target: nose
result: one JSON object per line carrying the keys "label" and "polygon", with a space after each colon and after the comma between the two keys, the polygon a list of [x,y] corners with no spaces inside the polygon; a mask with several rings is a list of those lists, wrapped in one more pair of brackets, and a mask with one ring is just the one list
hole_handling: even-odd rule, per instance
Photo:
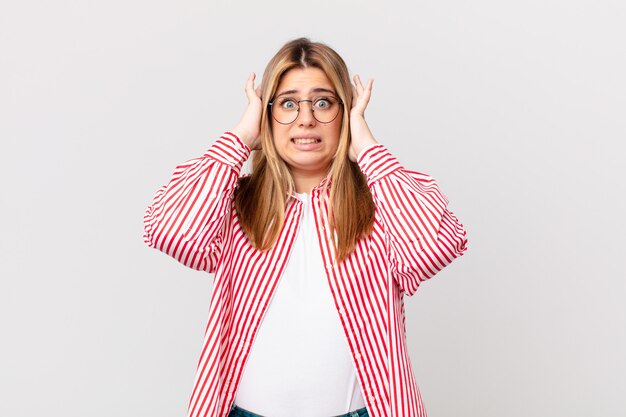
{"label": "nose", "polygon": [[[304,100],[299,103],[298,120],[298,124],[302,126],[302,125],[311,126],[316,124],[316,120],[313,114],[312,101]],[[304,102],[309,106],[303,106]],[[308,107],[308,109],[303,108]]]}

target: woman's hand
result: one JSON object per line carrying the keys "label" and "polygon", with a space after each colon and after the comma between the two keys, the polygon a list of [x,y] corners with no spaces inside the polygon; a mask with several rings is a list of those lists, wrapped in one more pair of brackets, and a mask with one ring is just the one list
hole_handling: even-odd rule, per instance
{"label": "woman's hand", "polygon": [[352,107],[350,113],[350,121],[351,141],[349,151],[349,159],[355,162],[362,149],[371,144],[377,143],[372,134],[364,118],[364,113],[370,98],[374,80],[370,79],[365,87],[362,84],[359,75],[355,75],[354,78]]}
{"label": "woman's hand", "polygon": [[255,74],[254,72],[248,77],[245,88],[245,92],[248,100],[248,104],[239,123],[231,132],[238,136],[243,142],[253,150],[261,149],[260,136],[260,125],[263,107],[261,99],[261,95],[260,86],[255,90],[254,86]]}

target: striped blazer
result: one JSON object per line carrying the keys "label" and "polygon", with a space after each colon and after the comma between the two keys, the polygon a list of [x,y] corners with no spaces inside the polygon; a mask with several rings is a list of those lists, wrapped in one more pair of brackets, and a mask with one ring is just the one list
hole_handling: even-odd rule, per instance
{"label": "striped blazer", "polygon": [[[356,162],[366,177],[376,206],[374,227],[371,235],[358,241],[356,248],[344,261],[336,264],[327,215],[331,186],[329,176],[311,191],[311,199],[326,276],[351,352],[369,414],[374,417],[425,417],[426,413],[415,379],[407,348],[403,296],[414,294],[421,282],[429,278],[465,252],[467,241],[464,227],[447,207],[448,201],[432,178],[422,173],[406,170],[383,144],[372,144],[361,151]],[[222,417],[227,415],[233,403],[240,378],[257,331],[289,257],[303,210],[302,202],[295,198],[287,199],[285,222],[275,245],[264,253],[253,247],[238,223],[233,196],[243,164],[250,155],[250,148],[231,132],[225,132],[202,156],[177,166],[169,183],[158,190],[151,205],[146,209],[144,241],[150,246],[164,252],[190,268],[215,274],[208,321],[188,410],[188,417]]]}

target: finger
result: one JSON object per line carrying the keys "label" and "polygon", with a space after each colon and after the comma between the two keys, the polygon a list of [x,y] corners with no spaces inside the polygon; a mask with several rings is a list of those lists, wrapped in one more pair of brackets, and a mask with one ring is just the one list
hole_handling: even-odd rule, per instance
{"label": "finger", "polygon": [[363,92],[364,96],[369,100],[369,96],[370,97],[373,85],[373,79],[369,79],[367,84]]}
{"label": "finger", "polygon": [[373,79],[369,79],[365,87],[363,87],[361,91],[361,95],[362,95],[369,98],[373,85]]}
{"label": "finger", "polygon": [[360,77],[357,73],[354,77],[355,87],[356,85],[357,90],[360,93],[362,91],[363,87]]}
{"label": "finger", "polygon": [[373,79],[370,79],[362,90],[358,98],[358,101],[357,110],[363,114],[369,103],[371,95],[371,91],[373,86]]}
{"label": "finger", "polygon": [[246,85],[245,92],[248,98],[251,99],[255,97],[256,95],[254,86],[254,82],[256,77],[256,75],[253,71],[249,76],[247,80]]}

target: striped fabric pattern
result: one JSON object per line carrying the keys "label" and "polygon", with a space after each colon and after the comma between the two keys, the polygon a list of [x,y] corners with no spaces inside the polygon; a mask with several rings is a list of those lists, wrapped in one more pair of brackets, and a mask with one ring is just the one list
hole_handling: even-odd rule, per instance
{"label": "striped fabric pattern", "polygon": [[[362,150],[357,161],[368,182],[376,207],[374,230],[371,235],[359,241],[355,250],[347,259],[337,265],[327,214],[330,201],[330,178],[326,178],[310,193],[327,280],[351,351],[364,398],[372,417],[425,417],[426,413],[415,379],[407,348],[403,297],[414,294],[421,282],[431,277],[466,251],[467,239],[463,226],[447,207],[448,201],[432,178],[425,174],[405,169],[383,144],[373,144]],[[232,197],[243,164],[250,154],[250,149],[234,134],[226,131],[203,156],[177,166],[168,184],[159,189],[146,211],[144,240],[149,246],[164,252],[190,268],[215,274],[207,327],[188,410],[188,417],[225,417],[232,406],[239,381],[258,328],[287,262],[303,210],[302,202],[295,198],[288,199],[285,222],[277,242],[269,251],[260,252],[250,244],[239,224]]]}

